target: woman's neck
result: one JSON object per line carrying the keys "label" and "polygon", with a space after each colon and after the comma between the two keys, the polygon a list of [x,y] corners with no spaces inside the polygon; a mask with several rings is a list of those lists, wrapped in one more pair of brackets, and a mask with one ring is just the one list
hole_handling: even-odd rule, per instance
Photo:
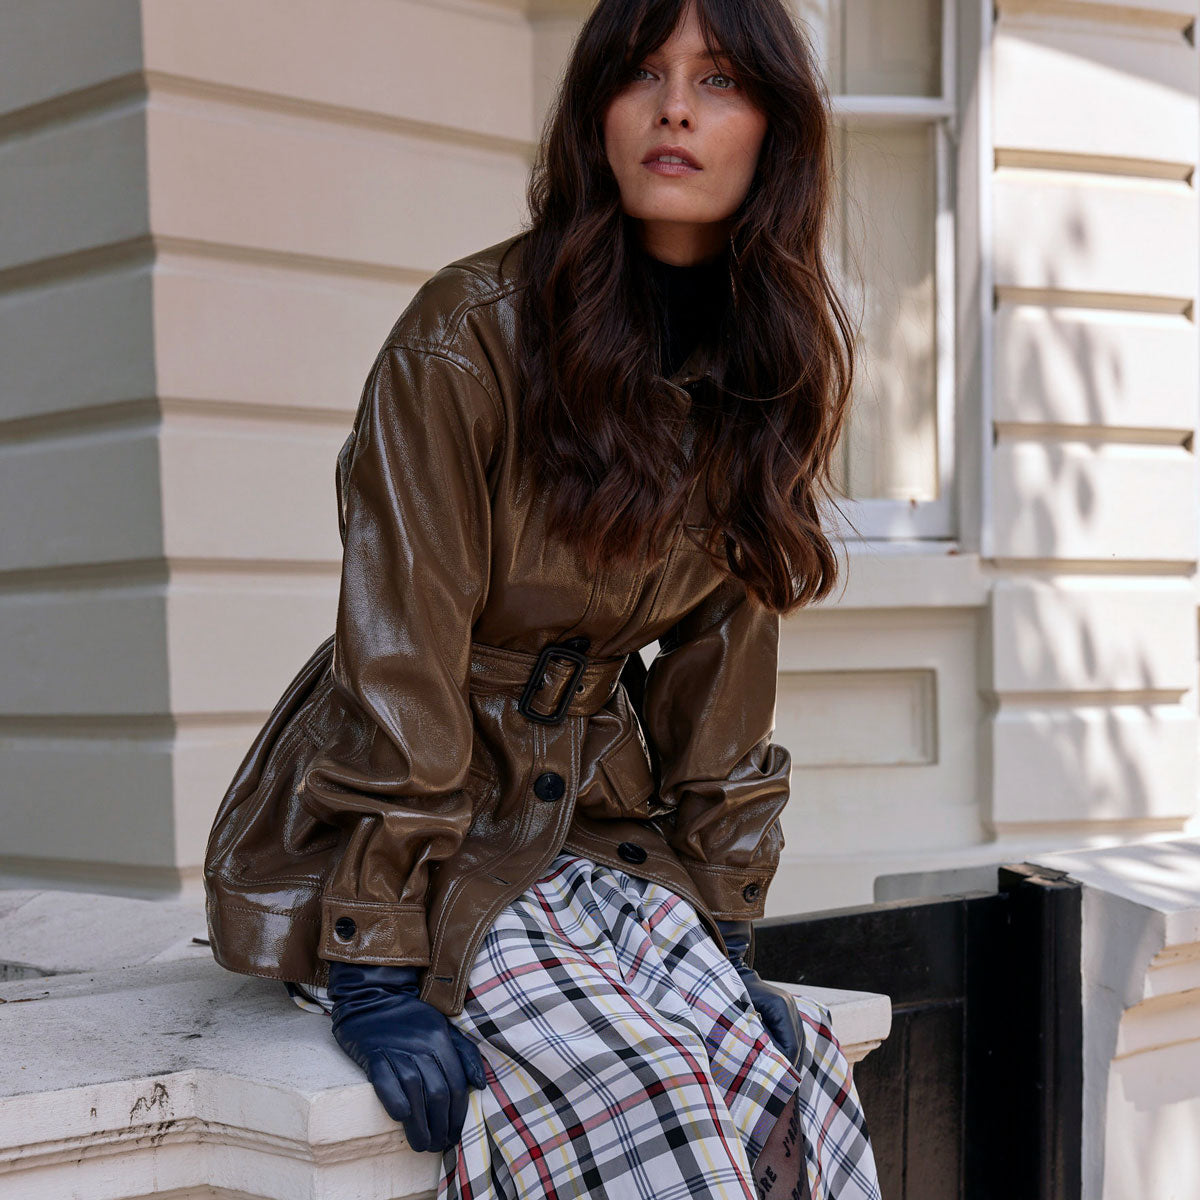
{"label": "woman's neck", "polygon": [[636,225],[638,241],[644,253],[670,265],[687,266],[700,264],[719,256],[729,241],[730,230],[728,221],[698,224],[674,221],[653,221],[641,220]]}
{"label": "woman's neck", "polygon": [[714,337],[730,290],[730,282],[727,255],[720,253],[692,264],[675,264],[645,254],[645,267],[651,283],[659,318],[660,348],[663,375],[668,377],[676,372],[697,344]]}

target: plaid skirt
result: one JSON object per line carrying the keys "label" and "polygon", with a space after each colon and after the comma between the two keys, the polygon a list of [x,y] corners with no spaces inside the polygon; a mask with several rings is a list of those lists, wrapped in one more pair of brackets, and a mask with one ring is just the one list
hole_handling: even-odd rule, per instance
{"label": "plaid skirt", "polygon": [[[773,1045],[741,980],[687,901],[663,886],[563,852],[540,879],[502,911],[483,941],[472,967],[464,1010],[449,1019],[481,1048],[488,1087],[472,1090],[461,1140],[444,1152],[437,1200],[527,1200],[532,1197],[637,1200],[777,1200],[881,1200],[874,1159],[848,1063],[832,1031],[827,1008],[797,996],[805,1042],[795,1068]],[[327,1009],[325,997],[288,986],[299,1004]]]}

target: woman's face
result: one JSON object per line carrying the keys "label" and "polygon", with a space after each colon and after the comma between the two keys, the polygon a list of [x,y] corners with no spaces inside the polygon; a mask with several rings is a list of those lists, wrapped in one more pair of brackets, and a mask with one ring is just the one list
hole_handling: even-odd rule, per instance
{"label": "woman's face", "polygon": [[[729,219],[745,197],[753,179],[767,125],[766,115],[751,104],[735,78],[723,71],[730,65],[718,58],[716,67],[706,51],[693,4],[689,2],[670,38],[633,70],[631,78],[610,104],[604,119],[605,152],[619,184],[623,211],[640,222],[645,248],[658,258],[675,263],[695,262],[718,252],[728,237]],[[667,147],[686,162],[663,162],[660,157],[673,154]]]}

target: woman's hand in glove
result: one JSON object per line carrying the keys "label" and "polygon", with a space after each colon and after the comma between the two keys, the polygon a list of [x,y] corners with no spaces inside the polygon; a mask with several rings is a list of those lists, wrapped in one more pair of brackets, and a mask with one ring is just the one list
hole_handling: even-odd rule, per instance
{"label": "woman's hand in glove", "polygon": [[793,997],[783,989],[763,981],[756,971],[744,963],[744,956],[749,947],[752,923],[748,921],[719,921],[717,923],[726,945],[728,958],[737,970],[774,1043],[794,1067],[799,1061],[803,1035],[798,1011]]}
{"label": "woman's hand in glove", "polygon": [[443,1151],[460,1140],[468,1104],[469,1086],[486,1087],[483,1061],[478,1047],[433,1006],[419,999],[420,968],[330,961],[328,995],[333,1004],[332,1031],[339,1045],[366,1073],[385,1109],[393,1119],[404,1123],[409,1145],[417,1151]]}

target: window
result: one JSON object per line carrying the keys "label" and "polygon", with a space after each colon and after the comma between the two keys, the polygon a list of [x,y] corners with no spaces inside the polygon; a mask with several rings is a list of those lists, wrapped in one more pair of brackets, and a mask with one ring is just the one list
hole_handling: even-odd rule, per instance
{"label": "window", "polygon": [[[954,212],[953,181],[955,122],[952,0],[795,0],[797,11],[808,26],[825,69],[835,109],[834,154],[838,193],[831,225],[830,263],[859,333],[859,355],[850,413],[834,477],[851,499],[838,501],[860,534],[869,538],[950,538],[955,532],[952,500],[954,361]],[[831,512],[835,527],[848,539],[857,535]]]}

